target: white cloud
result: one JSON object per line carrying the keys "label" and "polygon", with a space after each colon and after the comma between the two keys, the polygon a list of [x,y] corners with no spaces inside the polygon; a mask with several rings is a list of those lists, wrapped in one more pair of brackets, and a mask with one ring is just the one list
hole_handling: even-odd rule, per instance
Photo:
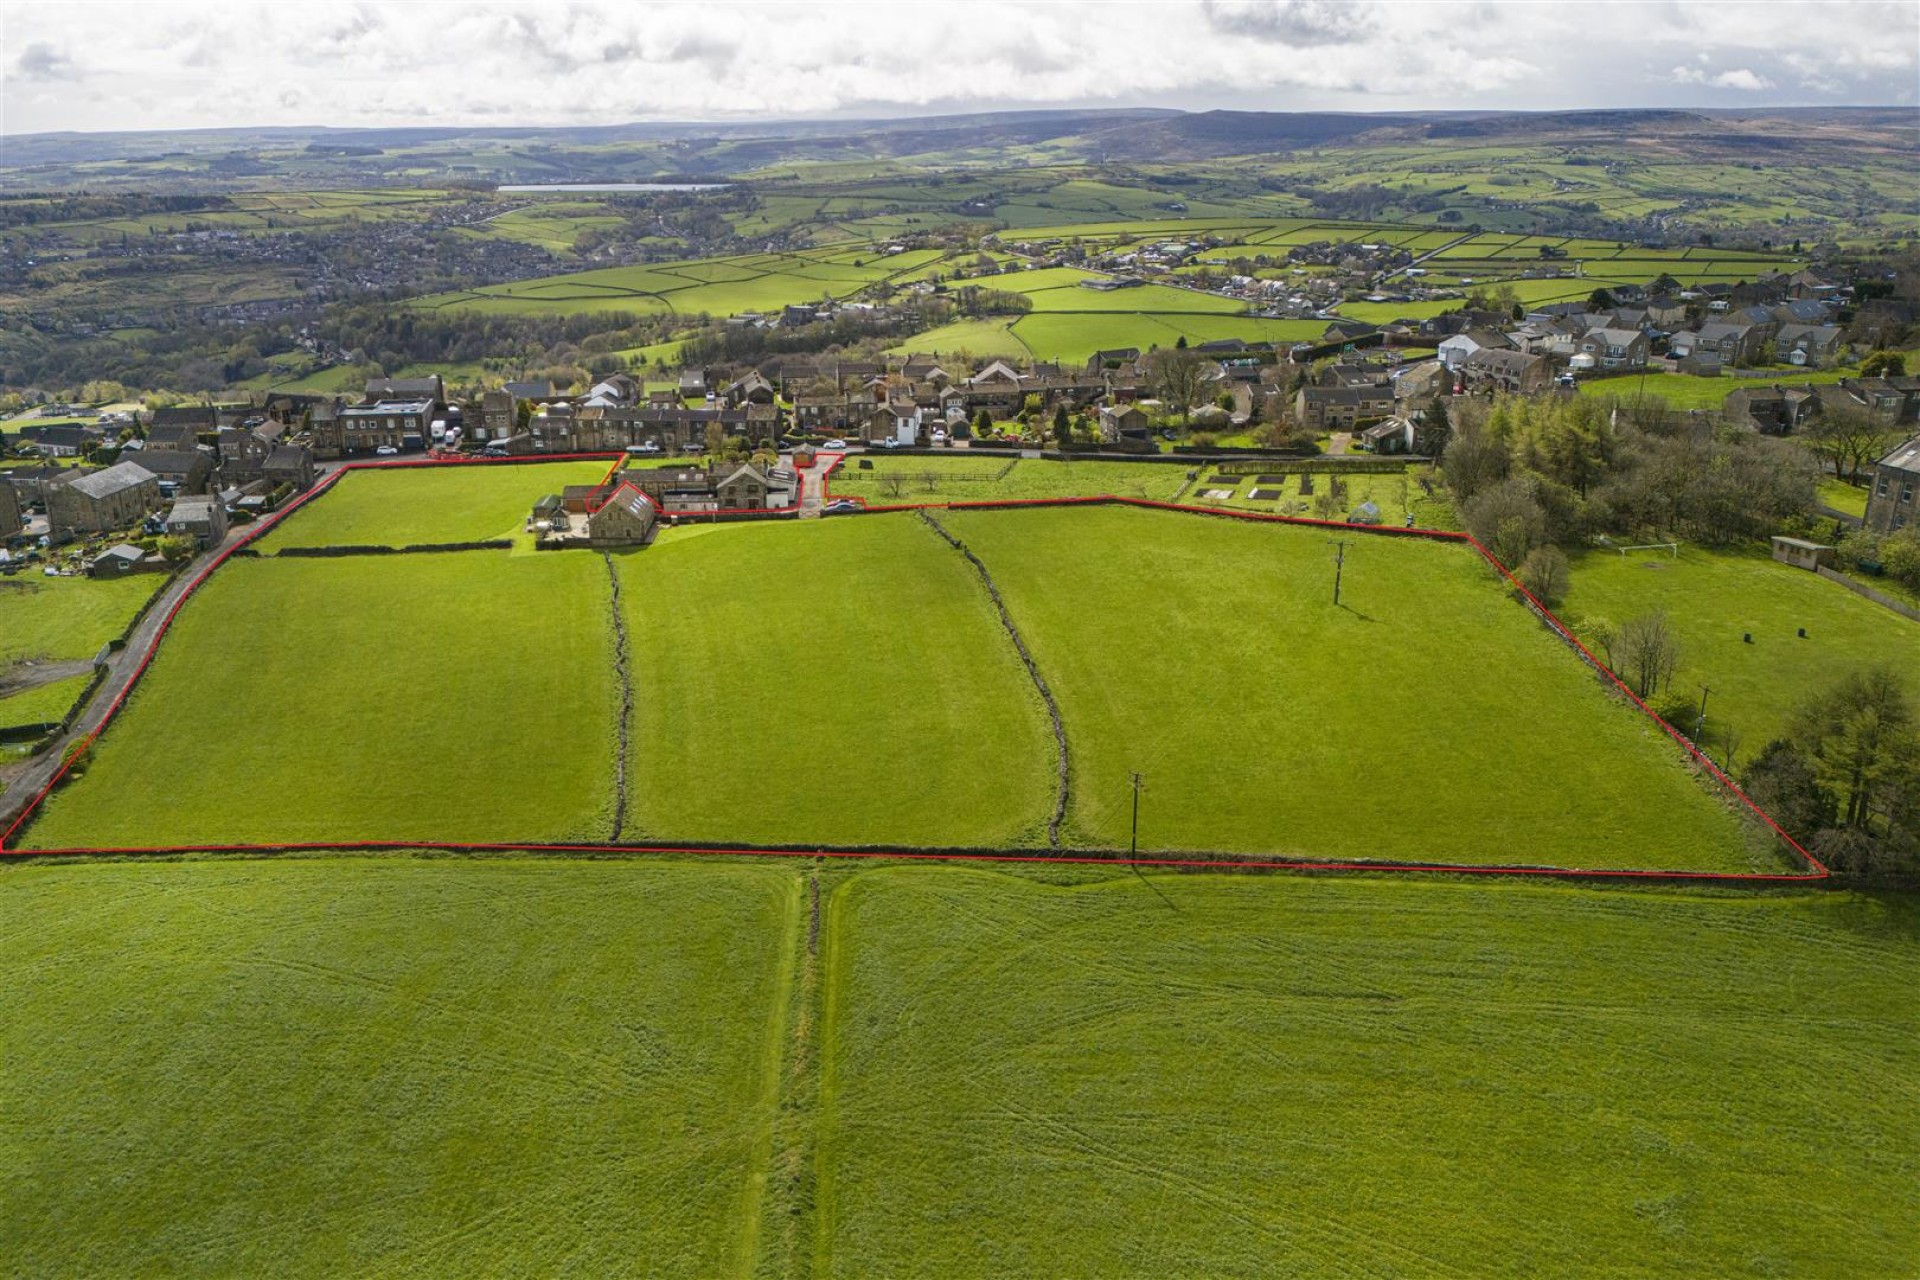
{"label": "white cloud", "polygon": [[1677,83],[1750,92],[1760,92],[1774,87],[1773,81],[1747,68],[1735,68],[1711,75],[1696,68],[1681,66],[1673,69],[1672,78]]}
{"label": "white cloud", "polygon": [[[609,124],[635,120],[729,120],[957,112],[1015,107],[1160,105],[1202,109],[1365,111],[1714,105],[1733,93],[1750,102],[1913,103],[1920,72],[1920,5],[1869,0],[1621,0],[1603,5],[1494,0],[1467,2],[1284,0],[1000,0],[895,8],[850,1],[678,0],[646,5],[588,0],[0,0],[8,56],[0,65],[0,127],[7,132],[289,124],[388,126],[415,123]],[[46,92],[54,83],[78,78],[96,94]]]}

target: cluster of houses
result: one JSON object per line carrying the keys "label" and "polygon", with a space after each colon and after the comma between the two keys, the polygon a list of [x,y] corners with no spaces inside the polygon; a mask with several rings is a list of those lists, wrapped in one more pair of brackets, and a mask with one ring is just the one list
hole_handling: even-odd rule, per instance
{"label": "cluster of houses", "polygon": [[[317,476],[311,448],[289,441],[290,423],[252,408],[199,405],[155,410],[142,436],[110,441],[103,432],[76,450],[47,446],[44,433],[18,432],[21,442],[34,446],[39,458],[9,466],[0,463],[0,540],[19,537],[42,515],[41,535],[52,545],[129,530],[188,537],[204,548],[222,541],[234,516],[255,517],[272,509],[276,496],[309,489]],[[59,460],[105,447],[117,449],[113,462],[102,466],[63,464]],[[116,562],[124,569],[130,560],[123,550]]]}

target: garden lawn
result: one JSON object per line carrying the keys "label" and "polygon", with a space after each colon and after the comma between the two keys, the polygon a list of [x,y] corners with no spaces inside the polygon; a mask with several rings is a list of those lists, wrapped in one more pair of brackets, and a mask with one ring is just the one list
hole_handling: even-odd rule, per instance
{"label": "garden lawn", "polygon": [[25,1275],[376,1275],[709,1276],[746,1273],[758,1246],[758,1182],[765,1174],[780,1022],[801,916],[798,877],[768,866],[530,861],[301,860],[10,866],[0,891],[0,965],[10,975],[0,1006],[0,1228],[9,1272]]}
{"label": "garden lawn", "polygon": [[813,1275],[1459,1277],[1896,1276],[1920,1254],[1920,1025],[1920,901],[1835,894],[1750,898],[1483,883],[1167,877],[1057,889],[965,868],[897,868],[858,875],[830,898]]}
{"label": "garden lawn", "polygon": [[54,578],[24,574],[0,581],[0,669],[25,659],[72,661],[92,658],[104,644],[123,633],[137,612],[166,580],[162,574],[137,574],[118,579]]}
{"label": "garden lawn", "polygon": [[1827,477],[1818,481],[1817,496],[1819,502],[1835,510],[1858,517],[1864,517],[1870,491],[1865,486],[1856,486],[1838,478]]}
{"label": "garden lawn", "polygon": [[987,845],[1043,843],[1054,800],[1054,744],[1039,698],[999,624],[985,590],[965,560],[911,515],[670,530],[650,551],[620,561],[634,667],[635,718],[632,739],[629,838],[854,844]]}
{"label": "garden lawn", "polygon": [[[610,836],[618,692],[613,668],[609,577],[601,558],[580,553],[514,557],[496,551],[329,559],[241,559],[227,563],[187,602],[128,703],[95,745],[93,763],[52,795],[22,843],[40,848],[398,840],[547,841]],[[211,706],[231,709],[208,729]]]}
{"label": "garden lawn", "polygon": [[328,489],[291,513],[253,545],[268,553],[289,547],[443,544],[506,538],[523,532],[527,516],[541,496],[558,493],[567,485],[597,483],[607,475],[610,461],[485,463],[365,468],[346,473]]}
{"label": "garden lawn", "polygon": [[1462,544],[1357,533],[1347,536],[1342,606],[1332,605],[1334,531],[1123,508],[950,511],[941,518],[986,563],[1060,705],[1072,756],[1071,837],[1081,844],[1128,847],[1132,771],[1145,776],[1139,834],[1142,851],[1219,850],[1365,859],[1711,870],[1788,869],[1784,855],[1760,843],[1690,771],[1679,748],[1650,720],[1604,691],[1594,674],[1502,590],[1483,560]]}
{"label": "garden lawn", "polygon": [[1714,553],[1687,545],[1676,560],[1659,551],[1623,555],[1594,551],[1577,558],[1560,615],[1581,632],[1591,635],[1602,620],[1617,625],[1642,614],[1664,608],[1681,647],[1681,664],[1673,683],[1685,695],[1697,698],[1703,685],[1710,687],[1704,743],[1717,761],[1725,757],[1727,728],[1736,732],[1736,766],[1783,732],[1798,703],[1854,670],[1875,664],[1910,673],[1920,670],[1920,625],[1814,574],[1773,561],[1767,553]]}
{"label": "garden lawn", "polygon": [[[1171,500],[1186,484],[1188,468],[1172,463],[1140,463],[997,458],[960,451],[946,456],[890,456],[884,453],[852,456],[829,474],[829,497],[855,496],[875,505],[932,503],[1081,496],[1119,496]],[[873,463],[872,469],[860,469],[861,457]]]}

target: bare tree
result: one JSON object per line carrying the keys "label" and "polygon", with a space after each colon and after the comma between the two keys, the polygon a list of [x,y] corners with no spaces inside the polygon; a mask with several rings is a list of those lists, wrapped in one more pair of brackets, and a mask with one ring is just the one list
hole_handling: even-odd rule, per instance
{"label": "bare tree", "polygon": [[1537,599],[1551,608],[1563,598],[1569,581],[1570,571],[1567,556],[1556,547],[1546,544],[1531,551],[1519,567],[1518,576],[1527,589]]}
{"label": "bare tree", "polygon": [[1811,420],[1806,430],[1808,442],[1836,476],[1844,476],[1855,484],[1861,483],[1862,472],[1904,438],[1904,433],[1892,423],[1864,409],[1825,409]]}
{"label": "bare tree", "polygon": [[1681,651],[1678,639],[1671,629],[1664,611],[1657,610],[1629,620],[1621,625],[1608,650],[1617,660],[1616,671],[1643,701],[1651,698],[1670,682],[1680,663]]}
{"label": "bare tree", "polygon": [[1178,410],[1184,423],[1203,392],[1206,358],[1188,347],[1157,350],[1149,357],[1147,371],[1149,383],[1164,403]]}

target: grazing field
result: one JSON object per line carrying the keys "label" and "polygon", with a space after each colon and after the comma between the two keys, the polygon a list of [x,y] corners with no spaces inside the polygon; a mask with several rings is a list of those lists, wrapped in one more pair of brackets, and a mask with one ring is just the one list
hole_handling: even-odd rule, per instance
{"label": "grazing field", "polygon": [[[895,456],[871,454],[848,459],[828,475],[829,497],[857,496],[874,505],[1087,496],[1122,496],[1171,501],[1187,483],[1189,468],[1173,463],[1140,463],[996,458],[959,452],[949,456]],[[862,459],[872,463],[871,470],[859,467]]]}
{"label": "grazing field", "polygon": [[54,578],[24,575],[0,581],[0,669],[26,659],[62,661],[88,659],[124,630],[145,603],[165,581],[164,575],[138,574],[119,579]]}
{"label": "grazing field", "polygon": [[1355,534],[1347,541],[1342,606],[1331,604],[1334,533],[1122,508],[949,511],[941,520],[987,564],[1060,704],[1073,759],[1071,836],[1082,844],[1128,845],[1131,771],[1145,775],[1139,839],[1142,850],[1272,851],[1367,859],[1718,870],[1787,869],[1783,855],[1751,834],[1690,772],[1679,749],[1650,721],[1607,693],[1586,667],[1505,594],[1481,559],[1460,545]]}
{"label": "grazing field", "polygon": [[1482,884],[1181,877],[1058,888],[959,868],[898,868],[857,876],[830,899],[813,1275],[1010,1275],[1567,1276],[1898,1276],[1920,1255],[1920,1036],[1920,901],[1825,894],[1753,899]]}
{"label": "grazing field", "polygon": [[0,903],[0,966],[15,977],[0,997],[0,1231],[12,1274],[737,1276],[752,1269],[783,1001],[802,918],[799,878],[773,867],[353,859],[7,867]]}
{"label": "grazing field", "polygon": [[569,485],[598,483],[607,473],[611,463],[589,461],[374,468],[352,471],[283,520],[253,545],[268,553],[289,547],[350,546],[399,546],[493,540],[521,533],[527,516],[538,498]]}
{"label": "grazing field", "polygon": [[1675,560],[1662,553],[1589,552],[1576,560],[1561,616],[1586,633],[1658,609],[1665,611],[1682,648],[1675,686],[1696,697],[1702,685],[1711,687],[1704,743],[1717,761],[1724,757],[1729,726],[1737,733],[1736,766],[1781,733],[1799,701],[1860,666],[1881,665],[1908,671],[1920,670],[1920,625],[1804,570],[1780,564],[1764,553],[1716,553],[1689,546]]}
{"label": "grazing field", "polygon": [[[416,839],[557,840],[609,836],[617,710],[607,569],[596,556],[470,552],[383,557],[236,560],[220,568],[182,610],[129,703],[94,746],[92,764],[51,796],[23,842],[41,848]],[[210,707],[245,708],[201,740]]]}
{"label": "grazing field", "polygon": [[647,553],[621,561],[633,654],[636,710],[630,765],[634,796],[628,836],[769,842],[1043,845],[1054,798],[1053,743],[1039,698],[1002,632],[985,590],[965,562],[911,515],[786,524],[753,524],[670,532]]}

